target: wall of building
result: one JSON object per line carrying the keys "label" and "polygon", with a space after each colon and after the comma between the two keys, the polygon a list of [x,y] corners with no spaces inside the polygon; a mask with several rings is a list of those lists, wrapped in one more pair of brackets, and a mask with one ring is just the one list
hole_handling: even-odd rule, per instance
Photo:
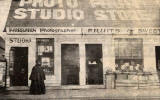
{"label": "wall of building", "polygon": [[[160,37],[159,37],[156,35],[146,35],[148,36],[138,35],[131,36],[129,35],[26,35],[14,35],[14,37],[12,35],[8,35],[6,42],[6,55],[9,62],[9,51],[11,47],[27,47],[29,48],[29,52],[28,59],[29,57],[28,64],[29,75],[30,75],[32,67],[35,65],[36,55],[36,38],[54,38],[55,40],[54,44],[55,48],[55,52],[54,50],[55,56],[55,63],[54,61],[55,67],[55,75],[53,76],[47,77],[46,83],[47,81],[49,87],[50,86],[61,86],[61,44],[79,44],[80,66],[80,86],[85,86],[86,84],[86,78],[85,80],[86,74],[86,69],[85,44],[102,44],[103,60],[103,74],[105,74],[107,70],[110,70],[115,71],[115,59],[114,42],[114,38],[142,38],[143,40],[143,49],[144,67],[144,71],[148,72],[157,73],[156,68],[155,48],[155,46],[160,46]],[[27,43],[22,43],[14,42],[14,43],[9,40],[14,38],[19,38],[31,39],[31,42]],[[159,81],[158,78],[157,74],[153,74],[150,78],[150,79],[155,81]]]}

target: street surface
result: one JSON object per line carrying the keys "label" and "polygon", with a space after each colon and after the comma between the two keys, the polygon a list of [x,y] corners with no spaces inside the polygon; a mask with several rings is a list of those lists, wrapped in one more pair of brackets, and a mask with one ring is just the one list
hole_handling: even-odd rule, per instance
{"label": "street surface", "polygon": [[0,95],[0,100],[160,100],[160,89],[89,89],[71,90],[53,90],[49,89],[51,90],[47,90],[47,93],[43,95],[31,95],[30,96],[29,91],[14,91],[2,92]]}

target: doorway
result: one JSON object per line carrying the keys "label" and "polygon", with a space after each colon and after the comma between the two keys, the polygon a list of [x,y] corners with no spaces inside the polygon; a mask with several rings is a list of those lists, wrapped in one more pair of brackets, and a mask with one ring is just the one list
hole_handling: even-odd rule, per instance
{"label": "doorway", "polygon": [[62,85],[79,85],[79,77],[80,65],[79,58],[80,60],[79,53],[79,45],[77,44],[62,44],[61,47],[61,63],[62,67],[61,76],[61,81]]}
{"label": "doorway", "polygon": [[103,71],[102,56],[102,45],[100,44],[87,44],[85,45],[86,49],[86,76],[87,74],[86,80],[86,84],[89,85],[102,85],[103,83]]}
{"label": "doorway", "polygon": [[11,80],[10,78],[11,82],[11,86],[28,86],[28,47],[12,47],[11,49],[13,54],[10,54],[13,56],[9,58],[13,58],[13,67],[12,65],[13,70],[12,74],[10,76]]}
{"label": "doorway", "polygon": [[160,46],[156,46],[155,48],[156,58],[156,67],[159,79],[160,81]]}

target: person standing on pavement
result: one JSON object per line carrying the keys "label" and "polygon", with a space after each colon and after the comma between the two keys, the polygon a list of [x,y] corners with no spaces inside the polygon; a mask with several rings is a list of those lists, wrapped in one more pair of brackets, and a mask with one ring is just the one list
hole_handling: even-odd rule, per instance
{"label": "person standing on pavement", "polygon": [[42,68],[41,67],[41,63],[38,61],[36,61],[36,65],[32,68],[32,71],[29,79],[31,80],[30,93],[31,94],[45,94],[46,91],[45,86],[44,80],[46,79],[45,76],[45,74]]}

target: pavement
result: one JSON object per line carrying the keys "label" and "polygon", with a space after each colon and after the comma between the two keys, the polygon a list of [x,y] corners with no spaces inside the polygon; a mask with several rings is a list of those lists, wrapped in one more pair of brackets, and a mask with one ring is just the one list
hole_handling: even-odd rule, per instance
{"label": "pavement", "polygon": [[55,89],[51,89],[47,90],[46,94],[42,95],[33,95],[29,94],[29,91],[17,91],[9,90],[11,91],[1,92],[0,95],[0,100],[160,100],[160,89],[156,88],[157,89],[140,89],[121,88],[117,89],[85,89],[73,90],[69,89],[67,90],[61,89],[57,90]]}

